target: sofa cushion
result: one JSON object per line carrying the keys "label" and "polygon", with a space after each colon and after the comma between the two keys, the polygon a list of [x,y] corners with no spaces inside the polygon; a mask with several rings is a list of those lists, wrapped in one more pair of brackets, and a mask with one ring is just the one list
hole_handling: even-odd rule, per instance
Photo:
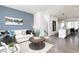
{"label": "sofa cushion", "polygon": [[15,36],[17,44],[18,43],[23,42],[29,40],[29,38],[30,38],[34,35],[18,35],[20,36]]}
{"label": "sofa cushion", "polygon": [[26,30],[14,30],[15,34],[18,35],[26,35]]}

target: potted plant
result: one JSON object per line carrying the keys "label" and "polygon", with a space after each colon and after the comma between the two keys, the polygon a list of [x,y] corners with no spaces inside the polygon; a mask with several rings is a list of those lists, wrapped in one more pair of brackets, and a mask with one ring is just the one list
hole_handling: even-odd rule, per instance
{"label": "potted plant", "polygon": [[8,46],[10,47],[14,47],[14,43],[9,43]]}
{"label": "potted plant", "polygon": [[39,37],[40,35],[40,29],[38,28],[34,28],[33,30],[33,34],[35,37]]}
{"label": "potted plant", "polygon": [[13,43],[9,43],[8,46],[9,50],[12,51],[13,51],[14,47],[14,43],[12,42]]}

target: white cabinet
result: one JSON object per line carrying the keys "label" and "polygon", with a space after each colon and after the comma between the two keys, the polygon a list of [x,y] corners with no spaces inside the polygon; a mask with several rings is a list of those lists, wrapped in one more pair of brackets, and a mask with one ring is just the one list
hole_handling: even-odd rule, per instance
{"label": "white cabinet", "polygon": [[68,36],[69,34],[70,36],[70,29],[59,29],[59,38],[64,38]]}
{"label": "white cabinet", "polygon": [[66,36],[66,30],[64,29],[59,29],[59,38],[65,38]]}

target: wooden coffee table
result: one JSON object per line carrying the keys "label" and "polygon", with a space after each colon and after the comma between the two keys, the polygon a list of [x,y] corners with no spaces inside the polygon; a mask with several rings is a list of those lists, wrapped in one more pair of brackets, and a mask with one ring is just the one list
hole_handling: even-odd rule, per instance
{"label": "wooden coffee table", "polygon": [[30,48],[34,50],[39,50],[44,48],[45,46],[45,42],[44,44],[45,38],[43,37],[32,37],[28,40],[31,42],[29,45]]}

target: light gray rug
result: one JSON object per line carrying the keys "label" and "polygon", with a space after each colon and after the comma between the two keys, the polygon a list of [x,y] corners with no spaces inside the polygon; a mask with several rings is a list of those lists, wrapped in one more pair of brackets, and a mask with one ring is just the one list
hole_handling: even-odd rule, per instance
{"label": "light gray rug", "polygon": [[29,48],[29,46],[30,42],[28,41],[26,42],[24,42],[19,44],[20,48],[20,53],[45,53],[50,50],[53,46],[52,44],[45,42],[45,47],[43,49],[39,50],[33,50]]}

